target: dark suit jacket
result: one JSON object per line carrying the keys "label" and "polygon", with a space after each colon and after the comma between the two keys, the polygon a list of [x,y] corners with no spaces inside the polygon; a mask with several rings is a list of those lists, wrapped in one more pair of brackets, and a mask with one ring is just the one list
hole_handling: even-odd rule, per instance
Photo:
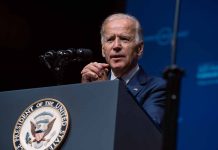
{"label": "dark suit jacket", "polygon": [[148,76],[143,70],[141,66],[138,72],[133,76],[129,82],[128,81],[127,87],[130,93],[134,96],[140,107],[144,108],[143,109],[154,122],[157,126],[161,128],[163,124],[163,120],[165,107],[166,97],[166,82],[163,78],[157,77]]}

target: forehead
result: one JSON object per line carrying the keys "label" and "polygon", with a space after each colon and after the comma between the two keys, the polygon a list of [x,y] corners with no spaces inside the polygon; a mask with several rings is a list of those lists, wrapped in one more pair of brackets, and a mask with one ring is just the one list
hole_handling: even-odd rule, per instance
{"label": "forehead", "polygon": [[108,21],[105,25],[105,33],[114,31],[118,32],[121,31],[119,32],[124,32],[124,31],[128,33],[130,32],[134,32],[135,30],[135,22],[134,22],[131,20],[126,18],[122,19],[124,18],[120,19],[115,19]]}

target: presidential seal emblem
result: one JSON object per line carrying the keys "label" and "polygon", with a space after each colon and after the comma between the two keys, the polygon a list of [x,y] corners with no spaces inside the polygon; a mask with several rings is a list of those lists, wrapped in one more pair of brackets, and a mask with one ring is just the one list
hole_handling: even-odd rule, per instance
{"label": "presidential seal emblem", "polygon": [[37,101],[28,107],[26,109],[20,116],[17,121],[13,132],[13,143],[15,150],[53,150],[59,148],[66,136],[68,131],[69,125],[69,116],[66,107],[59,101],[55,99],[50,98],[46,98]]}

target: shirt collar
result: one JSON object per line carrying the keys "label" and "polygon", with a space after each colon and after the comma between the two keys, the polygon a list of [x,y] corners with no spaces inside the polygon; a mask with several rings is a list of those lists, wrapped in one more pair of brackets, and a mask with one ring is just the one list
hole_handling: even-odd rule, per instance
{"label": "shirt collar", "polygon": [[[138,64],[133,68],[128,72],[128,73],[121,77],[126,83],[126,85],[135,74],[139,69],[139,65]],[[112,70],[111,69],[111,73],[110,80],[112,80],[117,79],[117,78],[114,74]]]}

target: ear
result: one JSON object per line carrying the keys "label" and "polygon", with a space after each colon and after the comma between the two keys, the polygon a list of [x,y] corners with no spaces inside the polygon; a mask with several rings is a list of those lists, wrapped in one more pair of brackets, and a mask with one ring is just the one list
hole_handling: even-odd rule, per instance
{"label": "ear", "polygon": [[105,57],[105,54],[103,46],[102,47],[102,56]]}
{"label": "ear", "polygon": [[144,43],[142,42],[138,44],[137,54],[139,57],[142,56],[144,47]]}

